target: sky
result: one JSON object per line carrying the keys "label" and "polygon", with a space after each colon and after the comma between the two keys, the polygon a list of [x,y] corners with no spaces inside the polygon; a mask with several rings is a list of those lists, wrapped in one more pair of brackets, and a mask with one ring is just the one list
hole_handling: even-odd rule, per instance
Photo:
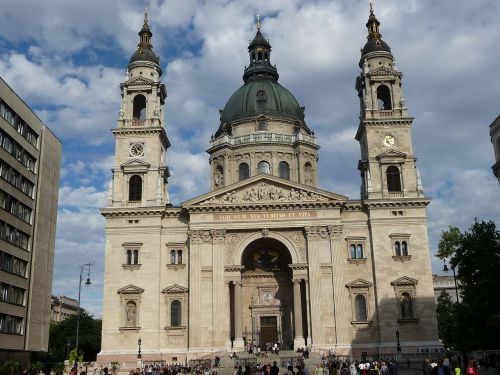
{"label": "sky", "polygon": [[[359,199],[360,181],[357,165],[361,150],[354,138],[358,126],[359,104],[354,87],[359,68],[360,49],[366,41],[366,23],[369,12],[369,0],[54,0],[0,0],[0,76],[16,91],[63,143],[53,287],[53,295],[78,296],[79,265],[91,262],[91,286],[82,288],[81,306],[98,317],[102,316],[102,299],[105,241],[104,220],[99,211],[106,203],[107,187],[113,162],[114,138],[110,130],[116,126],[120,104],[119,84],[124,80],[126,66],[138,43],[138,35],[147,5],[155,52],[161,57],[162,79],[168,91],[165,113],[165,127],[172,145],[167,154],[167,162],[172,172],[168,187],[172,203],[176,204],[209,191],[208,144],[219,123],[219,113],[232,93],[241,86],[244,66],[248,63],[247,43],[255,34],[256,15],[261,14],[262,31],[272,46],[272,59],[280,75],[279,82],[291,91],[305,110],[305,121],[314,132],[320,145],[318,174],[320,187],[355,199]],[[488,126],[500,112],[500,79],[498,75],[500,28],[500,2],[496,0],[376,0],[374,4],[384,40],[390,45],[399,70],[403,72],[403,90],[410,113],[415,119],[412,128],[414,150],[426,195],[433,199],[428,209],[430,249],[434,274],[442,269],[442,261],[433,257],[441,232],[452,225],[465,230],[475,219],[500,221],[500,185],[491,172],[494,157]]]}

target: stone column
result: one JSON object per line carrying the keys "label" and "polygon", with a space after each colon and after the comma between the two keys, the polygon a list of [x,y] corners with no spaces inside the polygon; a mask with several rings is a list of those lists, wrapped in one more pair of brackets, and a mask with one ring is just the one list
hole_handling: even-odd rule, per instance
{"label": "stone column", "polygon": [[337,325],[337,322],[342,322],[349,318],[345,317],[345,310],[343,304],[348,298],[346,289],[344,285],[344,267],[337,267],[344,262],[345,262],[346,252],[342,247],[341,240],[343,229],[342,225],[327,226],[330,236],[330,249],[331,255],[333,300],[334,306],[333,310],[334,318],[335,343],[344,342],[348,342],[348,334],[343,325]]}
{"label": "stone column", "polygon": [[302,317],[301,297],[300,286],[301,279],[293,279],[293,287],[294,309],[294,349],[305,346],[305,341],[303,336]]}
{"label": "stone column", "polygon": [[226,231],[224,230],[210,230],[213,242],[212,255],[213,260],[212,281],[212,309],[213,314],[212,318],[213,338],[213,348],[224,348],[225,343],[225,339],[228,335],[228,333],[225,326],[221,324],[225,319],[225,311],[229,301],[225,292],[224,271],[224,258]]}
{"label": "stone column", "polygon": [[241,281],[235,281],[234,284],[234,299],[235,307],[234,305],[235,319],[235,337],[233,347],[236,350],[244,350],[244,343],[242,335],[242,307],[241,309],[242,300],[241,296],[242,292],[242,286]]}
{"label": "stone column", "polygon": [[197,347],[201,346],[199,330],[200,332],[200,320],[199,320],[201,305],[200,301],[201,287],[201,249],[203,242],[203,230],[188,231],[189,241],[189,264],[190,268],[189,277],[189,317],[188,322],[189,330],[188,335],[189,348]]}

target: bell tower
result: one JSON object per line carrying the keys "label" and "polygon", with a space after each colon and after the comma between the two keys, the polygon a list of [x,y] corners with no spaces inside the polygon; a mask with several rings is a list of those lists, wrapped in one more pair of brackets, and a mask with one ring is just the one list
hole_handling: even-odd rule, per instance
{"label": "bell tower", "polygon": [[402,89],[402,74],[397,67],[389,45],[383,41],[380,31],[380,23],[374,14],[373,5],[370,3],[370,14],[366,26],[368,30],[367,42],[361,51],[361,57],[359,65],[362,70],[356,81],[356,88],[360,102],[360,123],[355,137],[361,147],[361,159],[358,165],[361,176],[361,199],[395,199],[424,197],[423,190],[413,151],[411,132],[411,127],[413,120],[409,115]]}
{"label": "bell tower", "polygon": [[112,171],[113,176],[109,186],[108,207],[127,207],[156,206],[168,204],[167,181],[170,172],[166,164],[166,151],[170,144],[164,128],[163,112],[167,94],[165,86],[160,80],[162,73],[158,56],[154,53],[151,41],[152,33],[149,26],[146,11],[143,27],[138,33],[140,38],[137,50],[132,56],[128,65],[124,81],[120,84],[122,98],[117,125],[112,131],[115,137],[115,159]]}

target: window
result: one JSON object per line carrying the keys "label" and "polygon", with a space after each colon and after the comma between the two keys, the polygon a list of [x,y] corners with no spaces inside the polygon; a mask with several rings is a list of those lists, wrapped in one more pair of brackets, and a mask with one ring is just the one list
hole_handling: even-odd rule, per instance
{"label": "window", "polygon": [[304,166],[304,183],[307,185],[312,185],[313,183],[313,170],[312,166],[310,162],[306,162]]}
{"label": "window", "polygon": [[387,184],[387,188],[389,192],[401,191],[401,187],[400,172],[398,167],[394,166],[389,166],[386,171]]}
{"label": "window", "polygon": [[177,262],[178,264],[182,264],[182,250],[178,250],[177,253]]}
{"label": "window", "polygon": [[141,177],[137,175],[133,175],[130,179],[129,184],[129,201],[141,201],[142,197],[142,181]]}
{"label": "window", "polygon": [[259,173],[263,173],[270,174],[271,172],[270,168],[270,164],[266,161],[260,161],[258,164],[257,168],[257,172]]}
{"label": "window", "polygon": [[132,252],[131,250],[127,250],[126,254],[127,254],[126,264],[130,265],[131,263],[132,265]]}
{"label": "window", "polygon": [[4,283],[0,283],[0,301],[3,302],[16,305],[24,306],[25,289],[20,288],[9,284]]}
{"label": "window", "polygon": [[408,256],[408,248],[407,243],[406,241],[402,241],[401,246],[401,250],[402,256]]}
{"label": "window", "polygon": [[140,249],[143,243],[137,242],[128,242],[122,244],[124,251],[124,257],[123,268],[132,270],[135,269],[140,268],[141,265],[139,261],[139,257]]}
{"label": "window", "polygon": [[264,90],[261,90],[257,91],[256,97],[257,102],[265,102],[266,100],[266,94]]}
{"label": "window", "polygon": [[268,125],[266,121],[259,121],[258,124],[258,131],[268,131]]}
{"label": "window", "polygon": [[371,319],[369,319],[370,314],[368,300],[369,302],[370,290],[373,284],[366,280],[361,279],[357,279],[353,281],[346,284],[350,294],[352,313],[352,319],[351,323],[355,325],[366,326],[367,324],[371,324]]}
{"label": "window", "polygon": [[0,313],[0,333],[8,334],[12,334],[23,335],[23,319],[24,318]]}
{"label": "window", "polygon": [[360,294],[357,294],[355,298],[355,311],[356,321],[367,321],[366,299],[364,295]]}
{"label": "window", "polygon": [[246,163],[241,163],[239,166],[239,181],[249,178],[249,165]]}
{"label": "window", "polygon": [[171,250],[170,253],[170,264],[176,264],[176,252],[175,250]]}
{"label": "window", "polygon": [[349,246],[349,255],[350,259],[364,259],[363,246],[363,244],[361,243],[351,243]]}
{"label": "window", "polygon": [[178,300],[173,300],[171,303],[171,309],[170,313],[171,317],[171,324],[169,324],[173,327],[177,327],[181,326],[181,302]]}
{"label": "window", "polygon": [[377,95],[378,109],[381,110],[392,110],[391,96],[390,89],[385,85],[379,85],[377,89]]}
{"label": "window", "polygon": [[409,246],[410,234],[398,233],[392,234],[390,236],[392,242],[393,250],[393,256],[396,260],[405,261],[404,257],[405,258],[412,258],[409,254]]}
{"label": "window", "polygon": [[139,263],[138,260],[138,256],[139,252],[138,250],[134,250],[133,253],[133,264],[137,264]]}
{"label": "window", "polygon": [[27,262],[8,253],[0,251],[0,270],[14,274],[22,277],[26,277]]}
{"label": "window", "polygon": [[137,95],[134,97],[133,106],[133,118],[136,120],[141,120],[141,121],[146,119],[146,98],[142,95]]}
{"label": "window", "polygon": [[279,175],[281,178],[289,180],[290,178],[290,172],[288,163],[284,161],[283,161],[279,163]]}
{"label": "window", "polygon": [[29,235],[21,231],[2,221],[0,221],[0,239],[8,242],[22,249],[29,251]]}
{"label": "window", "polygon": [[401,245],[399,241],[396,241],[394,245],[395,252],[395,256],[401,256]]}

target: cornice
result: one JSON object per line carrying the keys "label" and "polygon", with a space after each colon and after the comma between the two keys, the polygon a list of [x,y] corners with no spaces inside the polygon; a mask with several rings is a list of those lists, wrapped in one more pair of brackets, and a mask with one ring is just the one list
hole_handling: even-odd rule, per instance
{"label": "cornice", "polygon": [[311,142],[304,140],[298,140],[292,143],[276,141],[261,141],[245,143],[242,143],[235,145],[228,142],[219,144],[209,148],[205,151],[210,154],[211,154],[222,149],[231,149],[232,151],[237,150],[255,147],[262,146],[270,145],[275,146],[281,146],[294,149],[298,146],[305,146],[315,150],[316,151],[320,149],[320,146]]}
{"label": "cornice", "polygon": [[108,207],[100,209],[101,215],[105,217],[119,217],[142,216],[152,216],[150,215],[159,216],[164,216],[166,212],[165,206],[152,206],[150,207]]}
{"label": "cornice", "polygon": [[384,199],[378,199],[374,200],[368,199],[363,201],[364,206],[369,209],[373,209],[396,208],[403,208],[426,207],[431,202],[431,198],[427,197],[421,198],[416,198]]}
{"label": "cornice", "polygon": [[259,211],[265,211],[270,209],[275,210],[280,210],[284,211],[288,210],[307,209],[318,209],[341,208],[344,202],[340,201],[337,202],[333,201],[328,202],[291,202],[287,203],[283,202],[273,203],[247,203],[220,205],[221,204],[192,206],[186,207],[187,213],[197,213],[220,212],[233,212],[237,211],[241,212],[252,211],[252,212]]}

